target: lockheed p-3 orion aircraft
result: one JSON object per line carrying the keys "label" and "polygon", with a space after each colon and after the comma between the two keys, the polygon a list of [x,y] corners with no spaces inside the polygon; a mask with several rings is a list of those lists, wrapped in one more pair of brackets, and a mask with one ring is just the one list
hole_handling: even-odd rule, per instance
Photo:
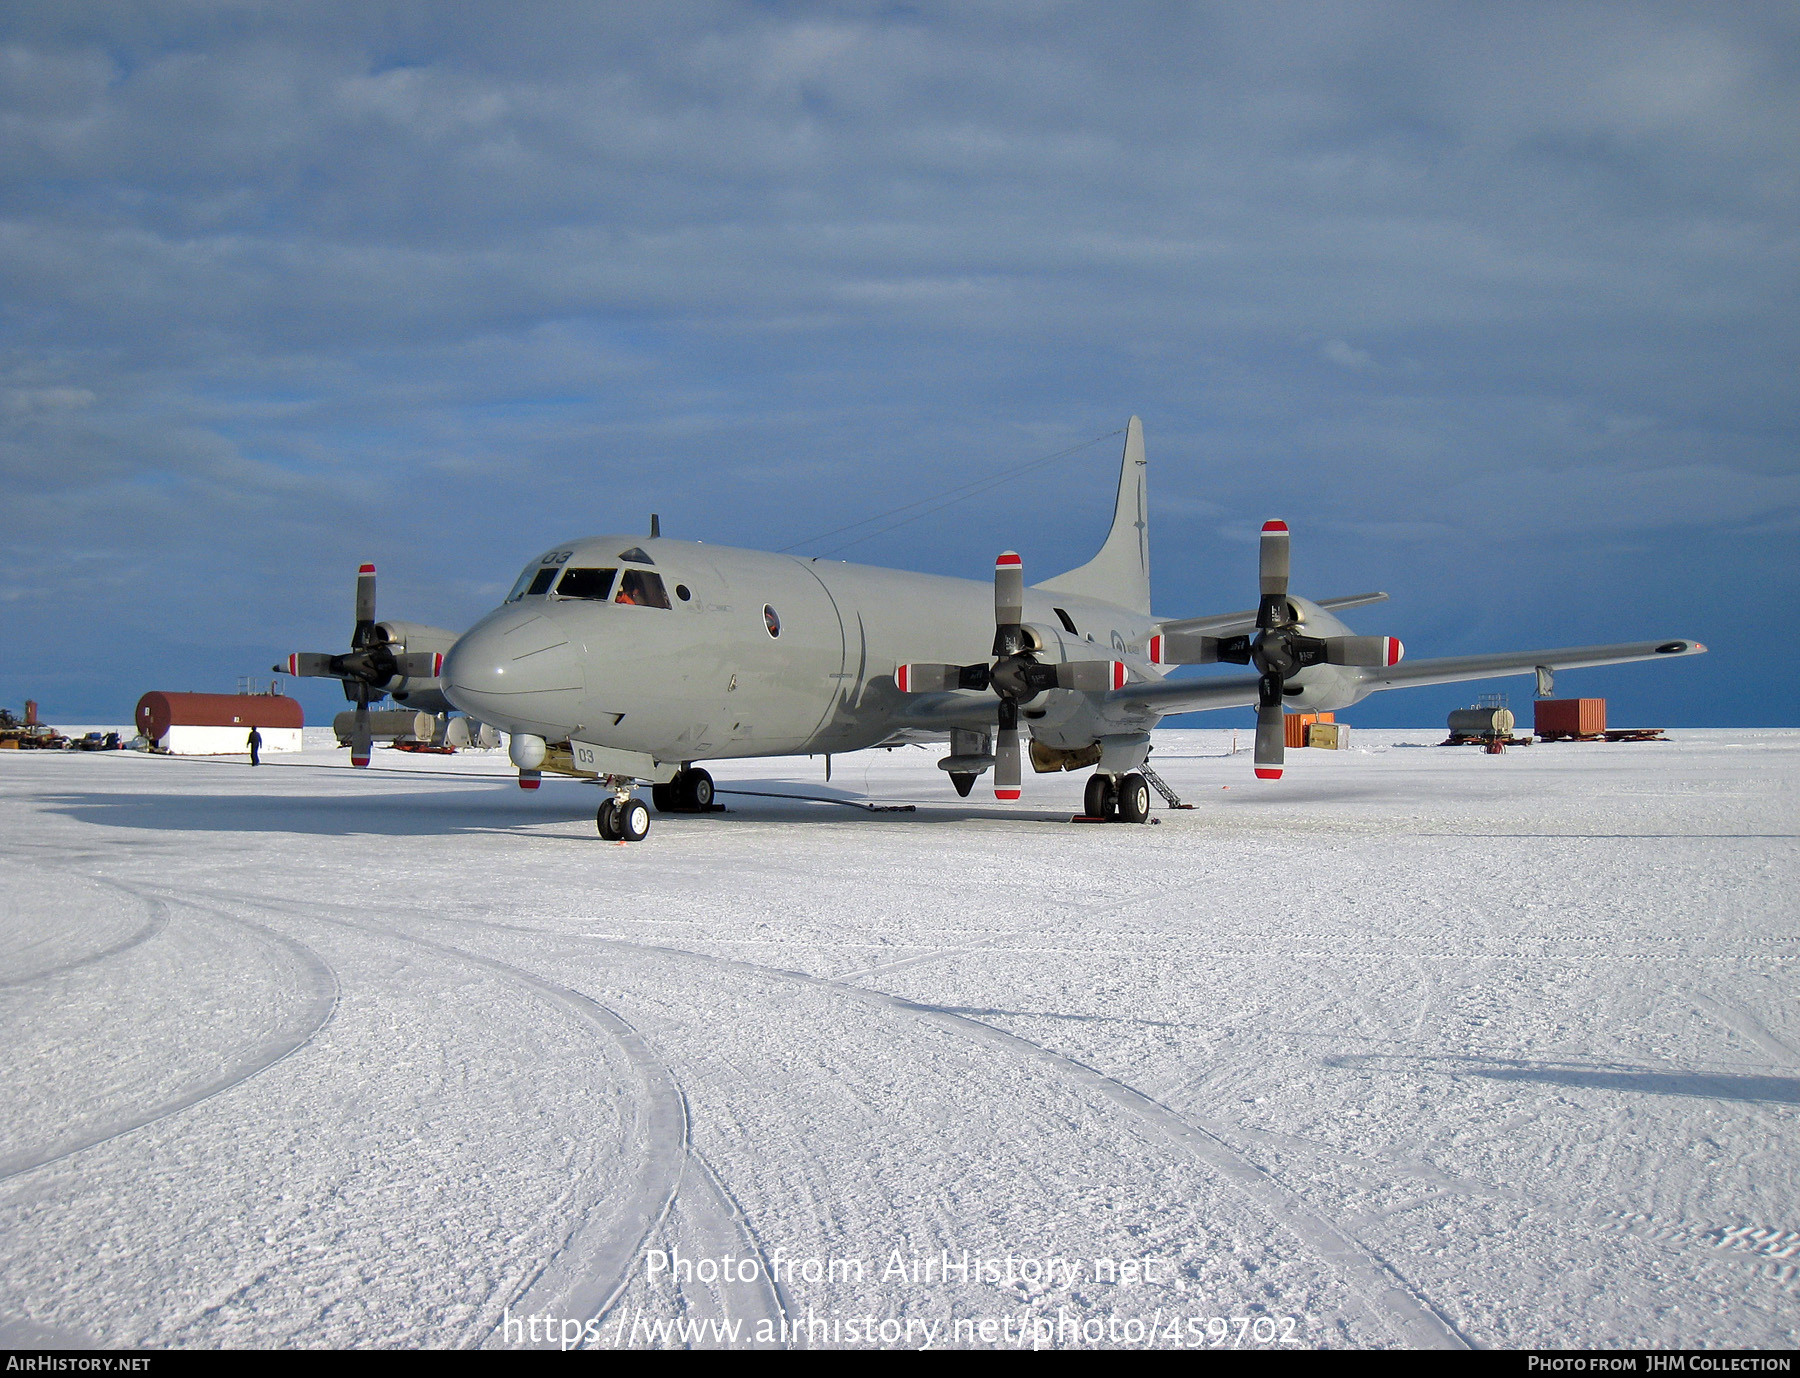
{"label": "lockheed p-3 orion aircraft", "polygon": [[[1084,799],[1088,817],[1144,822],[1151,807],[1145,768],[1152,729],[1167,714],[1255,705],[1255,776],[1278,780],[1284,768],[1285,712],[1342,710],[1376,691],[1536,672],[1543,687],[1555,670],[1702,653],[1705,646],[1682,639],[1407,661],[1396,638],[1354,634],[1335,614],[1386,599],[1384,592],[1311,600],[1289,591],[1290,533],[1281,520],[1264,523],[1259,550],[1260,601],[1255,608],[1185,619],[1153,615],[1149,581],[1145,454],[1140,420],[1128,424],[1112,526],[1097,555],[1083,566],[1028,587],[1019,554],[1000,554],[991,588],[980,582],[661,538],[611,534],[560,543],[528,563],[503,604],[464,633],[374,619],[374,567],[359,578],[356,630],[349,655],[297,654],[278,670],[340,678],[359,709],[352,760],[368,763],[367,700],[381,691],[429,712],[449,705],[508,733],[521,787],[536,788],[544,770],[599,781],[609,790],[596,815],[601,836],[634,842],[648,834],[651,814],[634,790],[646,781],[659,811],[709,810],[714,784],[700,762],[730,758],[836,754],[915,742],[948,742],[941,765],[962,797],[990,770],[997,800],[1020,799],[1024,759],[1039,773],[1093,768]],[[1173,665],[1239,663],[1252,673],[1204,678],[1169,678]]]}

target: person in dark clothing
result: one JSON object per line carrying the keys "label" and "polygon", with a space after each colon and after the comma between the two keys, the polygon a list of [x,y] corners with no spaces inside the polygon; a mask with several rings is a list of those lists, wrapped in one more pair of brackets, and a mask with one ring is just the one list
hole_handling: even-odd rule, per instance
{"label": "person in dark clothing", "polygon": [[255,766],[259,765],[259,752],[263,740],[258,730],[253,726],[248,735],[247,741],[250,757],[250,765]]}

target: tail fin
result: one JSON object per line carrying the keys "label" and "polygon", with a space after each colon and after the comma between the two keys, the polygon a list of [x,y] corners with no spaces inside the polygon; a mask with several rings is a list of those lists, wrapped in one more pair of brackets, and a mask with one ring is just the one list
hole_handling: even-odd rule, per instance
{"label": "tail fin", "polygon": [[1132,416],[1128,424],[1114,516],[1108,536],[1096,556],[1082,566],[1036,585],[1037,589],[1099,600],[1143,614],[1150,613],[1148,556],[1146,463],[1140,418]]}

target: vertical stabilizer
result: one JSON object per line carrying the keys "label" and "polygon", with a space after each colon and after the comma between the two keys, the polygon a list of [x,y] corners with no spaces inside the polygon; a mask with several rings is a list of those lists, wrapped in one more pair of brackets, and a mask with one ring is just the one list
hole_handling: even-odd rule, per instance
{"label": "vertical stabilizer", "polygon": [[1140,418],[1133,416],[1128,423],[1114,516],[1108,536],[1097,554],[1087,564],[1034,586],[1041,590],[1100,600],[1146,615],[1151,611],[1148,562],[1146,463]]}

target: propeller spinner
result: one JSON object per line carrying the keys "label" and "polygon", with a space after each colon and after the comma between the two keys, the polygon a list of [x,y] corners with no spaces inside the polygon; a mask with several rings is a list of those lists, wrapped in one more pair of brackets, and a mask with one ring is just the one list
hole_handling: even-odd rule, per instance
{"label": "propeller spinner", "polygon": [[1020,799],[1022,783],[1019,708],[1053,687],[1098,693],[1123,686],[1127,678],[1122,662],[1101,660],[1043,664],[1036,657],[1043,649],[1039,636],[1023,623],[1024,586],[1021,556],[1009,550],[995,559],[995,633],[992,664],[957,665],[937,663],[915,663],[898,666],[895,680],[902,692],[912,693],[991,689],[999,698],[995,752],[995,798],[1006,802]]}
{"label": "propeller spinner", "polygon": [[355,621],[349,654],[295,653],[272,669],[297,677],[327,677],[341,680],[347,698],[356,704],[351,746],[353,767],[367,768],[373,748],[368,703],[398,678],[436,678],[441,670],[443,654],[434,652],[405,653],[402,643],[390,640],[376,622],[376,568],[371,562],[359,567],[355,596]]}

